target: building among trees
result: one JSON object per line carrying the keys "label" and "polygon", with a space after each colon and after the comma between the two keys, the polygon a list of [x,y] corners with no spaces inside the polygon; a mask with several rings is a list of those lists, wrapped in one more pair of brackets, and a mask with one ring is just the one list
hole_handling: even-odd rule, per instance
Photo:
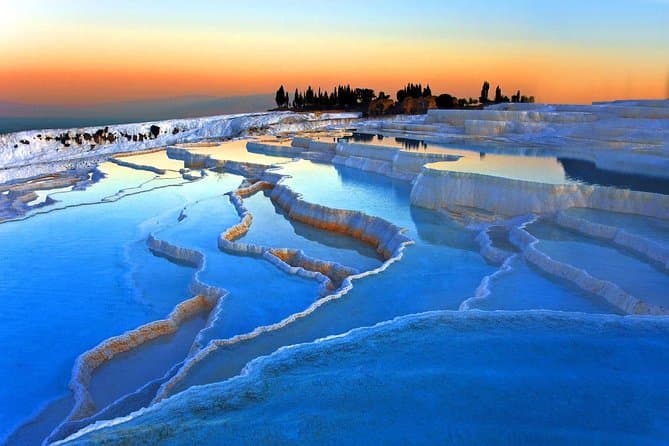
{"label": "building among trees", "polygon": [[490,85],[489,81],[483,81],[479,99],[470,98],[462,98],[446,93],[434,96],[428,83],[423,89],[422,83],[407,83],[405,87],[396,92],[396,101],[392,100],[385,92],[380,92],[377,97],[373,89],[357,87],[353,88],[350,84],[337,86],[330,92],[320,89],[315,90],[310,84],[304,91],[296,88],[291,102],[290,95],[282,84],[276,92],[275,99],[278,109],[291,109],[299,111],[320,110],[343,110],[358,111],[372,115],[393,114],[407,114],[424,113],[431,108],[479,108],[494,103],[515,102],[534,102],[534,97],[521,95],[520,89],[510,98],[504,94],[500,85],[496,86],[494,99],[490,100]]}

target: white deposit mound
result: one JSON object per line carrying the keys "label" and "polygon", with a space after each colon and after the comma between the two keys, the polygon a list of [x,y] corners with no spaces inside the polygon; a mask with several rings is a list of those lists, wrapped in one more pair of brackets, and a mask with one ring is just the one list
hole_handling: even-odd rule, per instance
{"label": "white deposit mound", "polygon": [[[364,135],[357,140],[326,143],[303,138],[293,138],[292,147],[250,144],[254,151],[270,154],[292,154],[297,157],[316,159],[314,152],[331,163],[412,182],[411,203],[420,207],[475,215],[482,212],[501,220],[531,214],[539,215],[562,226],[634,253],[640,259],[651,262],[663,270],[669,267],[669,250],[658,236],[625,231],[612,223],[608,226],[597,225],[583,219],[568,218],[564,211],[573,208],[628,215],[650,222],[656,219],[669,222],[669,100],[659,101],[628,101],[582,105],[501,104],[483,110],[431,110],[424,116],[407,116],[359,121],[357,130]],[[593,276],[588,271],[553,259],[535,247],[536,239],[519,227],[512,227],[510,232],[512,240],[526,260],[547,273],[603,298],[623,313],[668,314],[669,307],[663,303],[659,305],[646,301],[645,296],[625,291],[616,284]],[[562,180],[548,180],[548,170],[558,165],[565,176]],[[492,256],[501,262],[510,255],[502,251]],[[397,143],[408,139],[421,144],[404,147]],[[487,156],[495,160],[476,164],[472,158],[484,160]],[[549,162],[536,163],[541,157]]]}
{"label": "white deposit mound", "polygon": [[[189,119],[180,119],[152,122],[66,129],[33,130],[0,135],[0,171],[12,168],[13,175],[0,173],[0,182],[29,177],[80,166],[88,159],[101,159],[117,153],[142,151],[180,143],[196,142],[210,139],[233,138],[260,132],[267,134],[325,128],[330,125],[345,123],[360,116],[354,113],[309,113],[269,112],[252,114],[227,115]],[[29,169],[25,166],[35,166]]]}

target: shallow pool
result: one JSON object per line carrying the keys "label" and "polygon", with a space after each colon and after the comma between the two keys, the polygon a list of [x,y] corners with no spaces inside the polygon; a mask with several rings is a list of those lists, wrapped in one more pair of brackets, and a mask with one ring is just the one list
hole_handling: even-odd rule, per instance
{"label": "shallow pool", "polygon": [[[142,345],[104,364],[93,376],[90,389],[101,409],[172,370],[175,376],[160,389],[152,387],[139,406],[128,405],[114,414],[125,415],[156,397],[176,396],[154,411],[161,417],[201,391],[205,401],[218,398],[208,387],[191,390],[196,385],[235,386],[221,381],[252,380],[253,373],[238,377],[248,363],[263,356],[305,348],[310,352],[309,360],[276,364],[265,387],[272,397],[284,394],[269,407],[253,403],[255,380],[243,385],[243,403],[228,425],[230,435],[242,426],[249,432],[290,438],[328,427],[309,415],[305,425],[298,419],[308,411],[359,427],[346,414],[370,404],[369,422],[379,422],[386,406],[401,420],[401,407],[417,407],[417,413],[439,413],[454,423],[438,429],[437,418],[425,417],[418,431],[447,434],[457,443],[490,439],[494,431],[511,444],[511,425],[521,429],[525,439],[543,439],[539,431],[560,432],[566,440],[583,441],[583,426],[597,426],[605,443],[620,424],[624,439],[642,440],[666,433],[662,425],[649,423],[643,415],[667,402],[665,393],[652,394],[637,373],[665,379],[667,349],[652,340],[667,329],[660,322],[645,328],[641,320],[627,323],[607,301],[530,267],[508,238],[508,226],[490,230],[493,244],[513,256],[507,263],[488,261],[482,254],[479,236],[484,224],[468,226],[463,218],[410,205],[411,183],[341,166],[248,153],[242,140],[204,146],[185,146],[191,152],[243,163],[275,165],[271,173],[286,175],[279,181],[309,203],[367,214],[399,227],[410,242],[385,259],[360,233],[340,234],[297,221],[263,190],[243,199],[245,209],[253,216],[249,230],[233,241],[269,248],[299,249],[313,259],[341,264],[360,272],[332,288],[325,288],[311,270],[288,267],[262,253],[233,254],[219,248],[219,237],[243,219],[229,197],[245,180],[241,175],[205,170],[201,178],[181,176],[179,161],[165,159],[164,151],[122,158],[139,169],[107,163],[100,165],[101,179],[84,190],[57,190],[48,195],[55,200],[15,221],[0,223],[0,243],[5,261],[0,263],[0,341],[6,347],[0,360],[0,377],[7,385],[0,388],[0,439],[36,413],[40,435],[72,405],[67,388],[75,358],[104,340],[166,317],[176,305],[192,297],[195,282],[226,291],[210,313],[191,318],[176,333]],[[566,232],[545,223],[535,223],[527,229],[540,240],[537,247],[560,260],[589,269],[654,302],[664,303],[669,276],[645,262],[600,241]],[[532,175],[545,182],[568,181],[555,158],[500,156],[458,149],[461,160],[447,164],[481,172]],[[199,265],[152,253],[147,242],[153,238],[166,242],[178,253],[197,251],[203,260]],[[653,238],[666,233],[665,221],[651,227],[629,216],[616,216],[615,223]],[[342,351],[330,348],[332,341],[313,341],[367,327],[364,335],[346,335]],[[635,424],[622,415],[609,418],[600,414],[625,406],[639,422]],[[266,424],[254,430],[253,421],[261,410],[284,428]],[[428,312],[418,327],[388,321]],[[609,215],[573,210],[575,214],[598,221],[609,221]],[[60,398],[57,411],[39,411],[50,401]],[[197,428],[179,439],[200,440]],[[165,175],[140,169],[155,164]],[[243,442],[270,438],[239,435]],[[600,353],[609,359],[605,365],[594,363]],[[318,396],[296,410],[307,394]],[[602,395],[621,395],[620,402]],[[369,441],[384,439],[360,434]],[[534,411],[536,400],[546,404]],[[539,315],[531,310],[553,310]]]}
{"label": "shallow pool", "polygon": [[614,172],[598,168],[593,162],[556,156],[550,150],[526,149],[522,147],[497,148],[490,145],[471,143],[466,144],[446,143],[436,143],[414,138],[355,132],[338,140],[359,143],[382,147],[390,147],[408,151],[457,155],[461,158],[455,162],[440,162],[429,164],[433,168],[461,172],[468,172],[526,181],[531,181],[552,184],[589,184],[615,187],[655,193],[669,194],[669,181],[650,176]]}

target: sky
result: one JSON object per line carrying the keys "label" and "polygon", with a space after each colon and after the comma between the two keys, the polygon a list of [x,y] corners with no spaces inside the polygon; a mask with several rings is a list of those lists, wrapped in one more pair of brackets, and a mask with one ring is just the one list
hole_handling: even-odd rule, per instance
{"label": "sky", "polygon": [[330,90],[338,82],[393,93],[407,82],[430,84],[433,92],[478,97],[483,80],[488,80],[494,89],[498,83],[509,96],[518,89],[542,102],[587,103],[598,100],[669,97],[669,0],[517,0],[495,1],[471,0],[354,0],[323,1],[271,0],[237,1],[173,0],[0,0],[0,101],[36,104],[76,105],[189,96],[232,96],[273,92],[283,83],[290,92],[309,84]]}

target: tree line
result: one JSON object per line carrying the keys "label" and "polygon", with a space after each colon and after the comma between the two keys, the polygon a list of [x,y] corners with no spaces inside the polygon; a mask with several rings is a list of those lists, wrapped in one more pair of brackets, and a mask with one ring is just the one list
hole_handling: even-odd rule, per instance
{"label": "tree line", "polygon": [[[276,92],[275,99],[277,106],[281,109],[307,110],[342,109],[363,109],[376,100],[389,100],[390,96],[381,91],[377,96],[373,89],[358,87],[354,88],[349,84],[336,86],[331,92],[322,90],[319,86],[318,91],[309,86],[303,91],[296,89],[291,97],[282,84]],[[496,103],[510,102],[515,103],[531,103],[535,101],[534,96],[525,96],[518,90],[510,98],[502,92],[500,85],[496,87],[494,98],[490,100],[490,83],[484,80],[479,98],[459,98],[453,95],[446,93],[434,96],[429,84],[424,87],[419,83],[408,83],[401,89],[396,92],[396,106],[400,105],[409,98],[417,99],[422,98],[433,100],[437,108],[474,108]]]}
{"label": "tree line", "polygon": [[[295,89],[292,100],[282,85],[276,92],[275,100],[279,108],[292,108],[297,110],[314,109],[354,108],[362,104],[368,104],[372,101],[377,98],[374,90],[367,88],[353,88],[349,85],[339,85],[330,92],[321,90],[320,88],[316,91],[309,85],[306,90],[302,91]],[[379,96],[385,95],[382,91]]]}
{"label": "tree line", "polygon": [[488,81],[484,81],[483,86],[482,84],[481,94],[478,101],[482,104],[501,103],[506,103],[510,102],[515,103],[534,103],[535,99],[534,96],[527,96],[521,95],[520,90],[517,90],[516,94],[512,95],[510,100],[508,96],[507,96],[502,93],[502,89],[499,85],[496,87],[494,100],[490,100],[489,97],[490,85]]}

